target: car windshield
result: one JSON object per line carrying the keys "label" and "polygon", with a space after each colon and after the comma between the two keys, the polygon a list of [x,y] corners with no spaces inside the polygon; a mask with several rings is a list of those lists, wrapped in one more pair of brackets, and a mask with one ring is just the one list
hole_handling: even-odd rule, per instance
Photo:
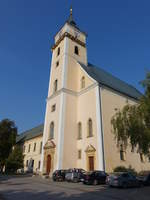
{"label": "car windshield", "polygon": [[94,173],[93,171],[89,171],[91,172],[87,172],[87,175],[90,175]]}
{"label": "car windshield", "polygon": [[111,176],[114,176],[118,177],[122,175],[124,173],[120,172],[116,172],[116,173],[111,174]]}
{"label": "car windshield", "polygon": [[81,169],[82,174],[83,173],[85,173],[87,172],[83,169]]}

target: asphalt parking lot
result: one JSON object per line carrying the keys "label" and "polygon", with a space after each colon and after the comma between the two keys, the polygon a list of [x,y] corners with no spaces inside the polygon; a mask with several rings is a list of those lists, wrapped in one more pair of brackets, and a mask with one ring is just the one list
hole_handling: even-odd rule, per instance
{"label": "asphalt parking lot", "polygon": [[0,177],[0,200],[51,200],[49,199],[55,200],[59,200],[63,199],[68,200],[74,200],[78,199],[89,200],[93,199],[94,200],[150,200],[150,187],[134,188],[128,189],[124,189],[110,188],[105,185],[101,185],[93,186],[84,185],[81,183],[54,182],[52,180],[48,179],[44,179],[41,177],[36,176],[34,177],[27,177],[23,176],[13,177],[8,176],[10,177]]}

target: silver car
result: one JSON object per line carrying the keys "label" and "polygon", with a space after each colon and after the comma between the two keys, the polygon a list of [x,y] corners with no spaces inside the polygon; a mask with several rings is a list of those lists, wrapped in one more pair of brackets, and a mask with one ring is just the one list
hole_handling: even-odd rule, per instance
{"label": "silver car", "polygon": [[66,174],[65,176],[65,180],[69,182],[78,182],[82,181],[82,180],[84,177],[86,171],[82,169],[79,169],[75,168],[73,169],[69,169]]}
{"label": "silver car", "polygon": [[124,188],[133,187],[140,187],[142,184],[142,182],[136,178],[137,177],[132,174],[127,172],[120,172],[118,173],[114,173],[108,176],[106,181],[109,186],[114,187],[120,187]]}

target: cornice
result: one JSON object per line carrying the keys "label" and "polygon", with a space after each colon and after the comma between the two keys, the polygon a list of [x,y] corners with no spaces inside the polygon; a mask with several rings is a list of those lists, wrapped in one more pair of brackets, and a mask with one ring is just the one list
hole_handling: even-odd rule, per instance
{"label": "cornice", "polygon": [[94,88],[99,84],[97,83],[95,83],[93,84],[79,92],[76,92],[72,90],[64,88],[61,89],[56,92],[49,97],[47,98],[47,102],[48,101],[56,97],[57,96],[59,96],[62,92],[73,96],[78,97],[83,94],[89,91]]}
{"label": "cornice", "polygon": [[85,48],[86,46],[86,44],[75,37],[70,34],[71,33],[65,32],[60,38],[51,48],[52,51],[56,48],[65,37],[67,37],[73,41],[74,41]]}

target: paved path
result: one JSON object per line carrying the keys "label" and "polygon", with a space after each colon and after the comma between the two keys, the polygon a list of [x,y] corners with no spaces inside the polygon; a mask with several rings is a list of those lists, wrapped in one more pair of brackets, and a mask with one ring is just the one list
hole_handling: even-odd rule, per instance
{"label": "paved path", "polygon": [[40,177],[25,177],[19,176],[21,177],[0,177],[0,200],[63,200],[61,199],[70,200],[74,200],[78,199],[85,200],[150,200],[150,187],[137,188],[127,189],[122,189],[108,188],[108,187],[104,185],[92,186],[83,185],[82,183],[76,183],[56,182],[52,182],[52,181],[48,179],[44,179]]}

